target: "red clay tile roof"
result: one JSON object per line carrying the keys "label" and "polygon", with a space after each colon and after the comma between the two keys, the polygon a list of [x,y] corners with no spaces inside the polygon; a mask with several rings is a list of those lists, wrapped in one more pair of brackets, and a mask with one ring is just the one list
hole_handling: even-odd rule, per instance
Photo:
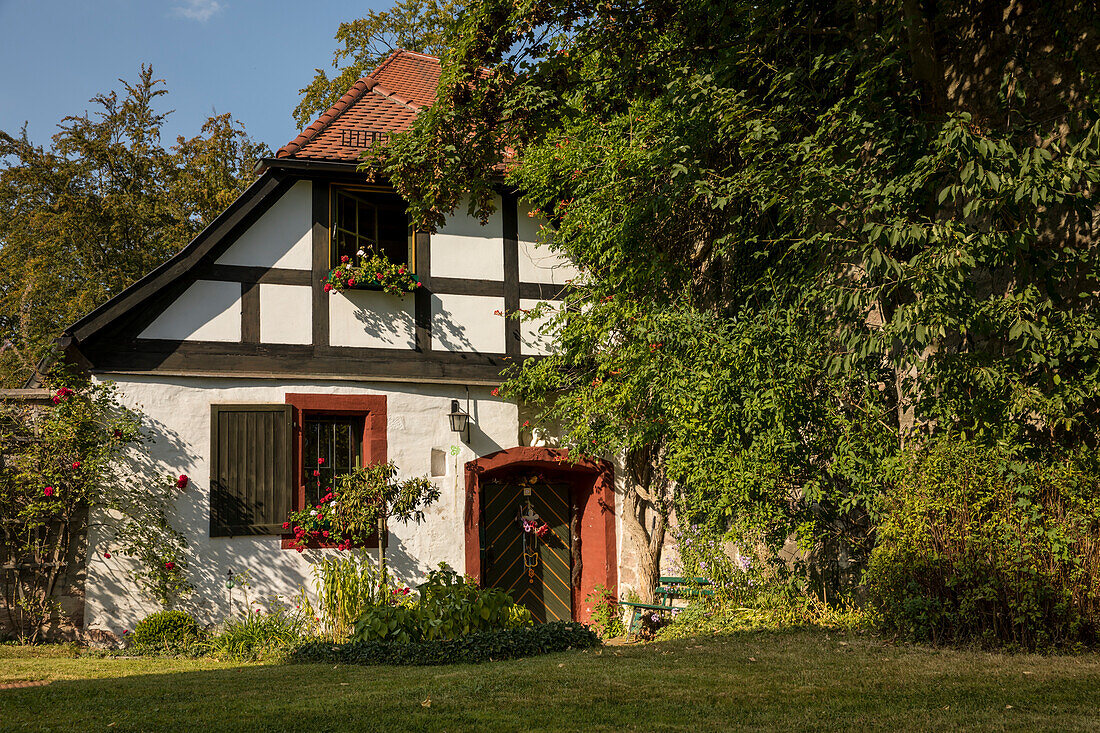
{"label": "red clay tile roof", "polygon": [[293,140],[278,150],[277,157],[286,157],[351,162],[357,161],[362,150],[369,147],[377,137],[407,129],[420,109],[430,106],[435,100],[440,71],[439,58],[397,49],[374,72],[356,82],[339,100]]}

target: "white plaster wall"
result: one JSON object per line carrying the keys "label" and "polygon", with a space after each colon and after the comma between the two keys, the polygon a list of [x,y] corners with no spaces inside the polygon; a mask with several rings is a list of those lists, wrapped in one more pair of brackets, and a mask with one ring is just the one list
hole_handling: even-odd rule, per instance
{"label": "white plaster wall", "polygon": [[563,285],[579,274],[577,268],[546,244],[540,242],[540,229],[546,221],[540,216],[532,216],[532,206],[524,200],[520,200],[518,207],[519,277],[521,282],[531,282]]}
{"label": "white plaster wall", "polygon": [[330,303],[330,344],[334,346],[415,349],[414,294],[399,296],[377,291],[350,290],[331,294]]}
{"label": "white plaster wall", "polygon": [[497,311],[504,312],[504,297],[477,296],[444,294],[433,294],[431,299],[432,349],[448,351],[491,353],[503,353],[505,349],[505,320]]}
{"label": "white plaster wall", "polygon": [[241,342],[241,284],[236,282],[226,282],[198,280],[187,289],[139,334],[139,338],[202,341]]}
{"label": "white plaster wall", "polygon": [[260,284],[260,343],[299,344],[310,344],[312,340],[312,289],[308,286],[273,284]]}
{"label": "white plaster wall", "polygon": [[548,301],[525,299],[520,299],[520,309],[525,311],[533,309],[543,303],[547,305],[542,309],[543,315],[530,318],[523,318],[520,322],[521,351],[522,355],[545,355],[551,353],[553,341],[553,333],[543,333],[543,328],[555,317],[557,309],[560,308],[560,301]]}
{"label": "white plaster wall", "polygon": [[298,181],[277,201],[216,260],[216,264],[310,270],[312,266],[312,184],[308,181]]}
{"label": "white plaster wall", "polygon": [[500,209],[500,196],[496,200],[496,210],[484,226],[479,219],[466,214],[468,201],[464,200],[439,231],[431,236],[431,273],[433,277],[500,280],[504,278],[503,222]]}
{"label": "white plaster wall", "polygon": [[[486,388],[470,388],[469,393],[459,386],[343,383],[336,381],[299,381],[278,384],[274,380],[127,376],[116,379],[124,404],[144,410],[155,442],[142,447],[141,460],[151,481],[183,473],[191,477],[191,484],[178,494],[171,523],[189,539],[189,578],[197,590],[183,606],[203,623],[216,623],[232,612],[225,582],[229,573],[249,570],[253,579],[252,597],[291,597],[302,585],[312,590],[311,566],[325,554],[337,554],[334,550],[299,552],[281,549],[279,537],[210,538],[209,533],[209,452],[211,403],[283,403],[287,392],[386,395],[388,415],[388,452],[403,477],[430,475],[433,450],[445,452],[445,474],[431,478],[441,489],[441,498],[427,510],[424,524],[392,525],[387,558],[393,571],[405,582],[420,581],[429,569],[444,561],[460,572],[464,571],[464,463],[477,457],[516,445],[518,430],[517,406],[492,397]],[[120,548],[108,544],[94,517],[89,532],[85,627],[120,633],[157,608],[126,576],[127,565]],[[465,446],[449,428],[450,399],[457,399],[472,414],[470,444]]]}

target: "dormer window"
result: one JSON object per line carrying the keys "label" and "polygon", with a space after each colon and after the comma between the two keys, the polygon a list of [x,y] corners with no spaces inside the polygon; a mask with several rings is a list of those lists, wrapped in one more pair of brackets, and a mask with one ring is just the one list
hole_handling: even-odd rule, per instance
{"label": "dormer window", "polygon": [[331,265],[336,266],[345,255],[353,263],[358,264],[363,257],[362,252],[368,256],[373,252],[384,255],[391,263],[406,264],[410,272],[415,272],[413,237],[408,221],[405,204],[400,198],[391,194],[360,189],[331,188],[331,190],[332,210],[331,247]]}

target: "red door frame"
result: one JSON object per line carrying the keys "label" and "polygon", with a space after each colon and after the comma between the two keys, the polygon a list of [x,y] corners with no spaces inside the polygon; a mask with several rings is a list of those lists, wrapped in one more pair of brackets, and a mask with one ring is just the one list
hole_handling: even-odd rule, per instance
{"label": "red door frame", "polygon": [[480,514],[480,483],[499,473],[519,469],[534,469],[571,485],[571,501],[580,513],[581,572],[578,587],[572,587],[573,620],[589,622],[591,613],[584,605],[584,599],[601,583],[617,598],[617,560],[613,468],[608,461],[587,459],[575,462],[570,461],[568,451],[542,447],[516,447],[499,451],[465,464],[465,543],[466,573],[481,582]]}

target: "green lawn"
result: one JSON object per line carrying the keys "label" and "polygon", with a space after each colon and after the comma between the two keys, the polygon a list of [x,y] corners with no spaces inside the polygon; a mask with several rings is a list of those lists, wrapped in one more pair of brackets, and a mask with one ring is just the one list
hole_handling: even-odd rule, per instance
{"label": "green lawn", "polygon": [[0,647],[0,683],[22,680],[53,680],[48,686],[0,690],[0,730],[288,730],[312,732],[332,730],[725,730],[742,728],[799,730],[842,729],[1019,729],[1100,730],[1100,653],[1075,656],[1004,655],[899,646],[856,635],[809,631],[783,634],[750,634],[618,647],[473,666],[406,668],[364,668],[323,665],[246,665],[198,660],[65,658],[55,650]]}

